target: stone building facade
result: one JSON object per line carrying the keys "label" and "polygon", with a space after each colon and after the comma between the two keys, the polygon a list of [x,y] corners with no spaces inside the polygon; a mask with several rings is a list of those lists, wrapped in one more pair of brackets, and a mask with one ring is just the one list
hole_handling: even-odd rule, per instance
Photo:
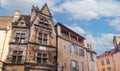
{"label": "stone building facade", "polygon": [[[0,26],[1,27],[1,31],[0,32],[2,35],[0,35],[2,37],[0,42],[1,42],[0,46],[1,46],[0,54],[1,59],[0,60],[1,61],[0,66],[1,70],[6,71],[56,71],[56,61],[57,57],[56,52],[56,34],[54,26],[52,19],[52,16],[48,8],[46,3],[40,11],[38,7],[33,6],[31,11],[31,15],[22,15],[19,10],[16,10],[15,12],[15,16],[13,17],[0,17],[0,24],[1,24],[4,26]],[[5,25],[3,25],[4,23]],[[7,20],[9,21],[6,21]]]}
{"label": "stone building facade", "polygon": [[57,36],[57,52],[58,50],[57,55],[58,67],[58,71],[97,71],[97,65],[96,54],[92,49],[90,45],[85,43],[85,38],[78,34],[73,31],[67,27],[63,25],[60,23],[59,22],[56,26]]}
{"label": "stone building facade", "polygon": [[110,50],[105,52],[102,54],[97,56],[98,60],[98,70],[101,71],[120,71],[120,66],[119,68],[120,64],[119,66],[120,62],[120,59],[119,61],[120,57],[120,36],[114,36],[113,40],[114,48]]}
{"label": "stone building facade", "polygon": [[91,45],[92,44],[88,44],[84,45],[88,48],[86,49],[87,59],[88,71],[98,71],[97,62],[96,52],[94,51]]}
{"label": "stone building facade", "polygon": [[31,15],[22,15],[19,10],[17,10],[15,11],[15,15],[11,17],[0,17],[0,71],[97,71],[96,56],[96,54],[92,48],[90,44],[85,43],[85,38],[82,36],[76,33],[70,29],[63,25],[59,23],[55,26],[54,25],[52,18],[52,16],[48,8],[47,4],[46,4],[41,8],[43,9],[40,9],[36,6],[32,6],[31,13]]}

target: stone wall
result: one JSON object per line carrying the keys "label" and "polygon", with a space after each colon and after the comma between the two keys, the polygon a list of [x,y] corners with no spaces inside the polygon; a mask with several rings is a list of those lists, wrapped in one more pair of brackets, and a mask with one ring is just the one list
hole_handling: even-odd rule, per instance
{"label": "stone wall", "polygon": [[77,54],[70,53],[70,48],[71,44],[74,44],[77,49],[78,50],[83,47],[76,45],[73,43],[67,41],[59,37],[58,36],[58,41],[57,39],[58,45],[58,66],[60,71],[62,69],[62,65],[63,67],[65,63],[66,64],[66,68],[65,66],[64,71],[71,71],[71,67],[70,69],[71,65],[70,61],[73,59],[77,61],[78,61],[78,65],[80,65],[78,67],[80,71],[82,71],[82,67],[81,62],[84,62],[85,66],[85,71],[88,71],[87,60],[86,54],[86,50],[84,48],[84,56],[80,56],[78,52]]}

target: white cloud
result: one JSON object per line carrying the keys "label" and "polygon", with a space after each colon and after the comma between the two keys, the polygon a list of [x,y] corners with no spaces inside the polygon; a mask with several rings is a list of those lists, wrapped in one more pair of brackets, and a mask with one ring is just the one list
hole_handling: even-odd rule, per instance
{"label": "white cloud", "polygon": [[94,37],[96,36],[94,36],[89,32],[83,29],[79,26],[76,24],[72,24],[74,25],[66,26],[68,27],[77,33],[85,37],[86,39],[85,43],[86,41],[86,43],[90,43],[95,51],[102,51],[97,54],[102,53],[105,51],[107,51],[113,48],[114,47],[113,44],[113,37],[116,36],[120,36],[120,35],[116,34],[107,33],[103,33],[98,36]]}
{"label": "white cloud", "polygon": [[[97,37],[93,37],[93,35],[89,34],[86,35],[86,42],[87,42],[91,44],[92,44],[92,45],[94,49],[94,50],[103,51],[101,53],[105,51],[110,50],[112,47],[113,49],[113,36],[117,35],[117,34],[103,33],[104,34],[99,34],[101,35]],[[120,35],[119,34],[119,36],[120,36]]]}
{"label": "white cloud", "polygon": [[6,9],[6,11],[10,12],[8,13],[13,15],[13,13],[15,9],[19,9],[25,14],[30,14],[30,10],[32,5],[36,4],[37,5],[41,8],[45,2],[46,3],[47,3],[52,13],[53,11],[53,13],[57,12],[61,13],[66,12],[70,14],[72,16],[70,17],[75,19],[82,20],[90,20],[95,18],[99,18],[103,16],[108,17],[116,17],[120,16],[120,11],[119,6],[120,8],[120,2],[118,2],[115,0],[67,0],[63,1],[59,0],[0,0],[1,1],[1,5]]}
{"label": "white cloud", "polygon": [[[120,15],[120,11],[119,6],[120,8],[120,3],[115,1],[116,0],[66,0],[61,3],[60,4],[61,0],[0,0],[0,2],[3,8],[5,9],[6,13],[4,13],[4,15],[8,15],[9,13],[9,15],[13,14],[15,9],[20,9],[23,13],[24,14],[30,14],[30,12],[32,5],[37,5],[41,8],[44,4],[45,3],[47,3],[49,7],[49,8],[53,13],[57,12],[61,13],[65,12],[70,14],[72,16],[69,18],[72,18],[80,20],[90,20],[95,18],[99,18],[103,16],[108,17],[119,17]],[[86,35],[86,40],[87,42],[92,44],[93,48],[96,50],[100,50],[104,51],[108,49],[113,47],[113,42],[112,42],[114,34],[100,34],[100,36],[98,37],[93,37],[93,35],[92,34],[86,34],[88,32],[84,32],[86,31],[77,25],[75,24],[74,24],[70,26],[67,26],[72,29],[74,31],[80,34],[81,35]],[[117,23],[120,23],[120,19],[118,18],[119,19],[115,19],[111,21],[110,25],[116,27],[116,29],[120,31],[120,25]],[[0,13],[0,15],[2,14],[3,16],[3,13]],[[56,19],[53,20],[56,21]]]}
{"label": "white cloud", "polygon": [[73,24],[69,26],[66,26],[75,32],[81,35],[82,35],[86,34],[85,30],[81,28],[81,27],[76,24]]}
{"label": "white cloud", "polygon": [[94,18],[97,18],[102,16],[109,17],[113,17],[120,16],[120,11],[119,6],[120,8],[120,3],[115,1],[116,0],[69,0],[67,1],[60,6],[63,10],[65,12],[67,12],[71,14],[73,18],[80,20],[90,20]]}
{"label": "white cloud", "polygon": [[[5,14],[7,13],[4,14],[7,15],[13,15],[14,11],[17,10],[21,10],[22,12],[22,14],[28,14],[26,15],[30,14],[32,5],[38,5],[41,10],[41,7],[46,3],[47,3],[51,11],[52,12],[56,10],[59,10],[57,9],[56,9],[55,5],[60,1],[58,0],[5,0],[7,1],[1,0],[5,2],[1,2],[1,3],[6,11],[10,13]],[[4,4],[4,5],[3,6],[3,4]]]}
{"label": "white cloud", "polygon": [[3,8],[6,4],[7,2],[7,0],[0,0],[0,4]]}
{"label": "white cloud", "polygon": [[118,31],[120,31],[120,18],[116,18],[114,19],[109,22],[110,24],[110,26],[112,26]]}

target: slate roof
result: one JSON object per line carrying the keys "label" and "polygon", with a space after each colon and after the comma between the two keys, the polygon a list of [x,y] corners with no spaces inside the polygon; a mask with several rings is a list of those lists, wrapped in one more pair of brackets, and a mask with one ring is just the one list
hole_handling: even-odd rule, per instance
{"label": "slate roof", "polygon": [[108,51],[106,51],[102,54],[97,56],[97,58],[101,58],[106,56],[114,54],[116,52],[116,48],[114,48]]}

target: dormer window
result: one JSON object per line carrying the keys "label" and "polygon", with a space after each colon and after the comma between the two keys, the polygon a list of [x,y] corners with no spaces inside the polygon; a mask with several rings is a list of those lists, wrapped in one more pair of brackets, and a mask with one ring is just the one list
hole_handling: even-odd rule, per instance
{"label": "dormer window", "polygon": [[41,18],[39,22],[39,26],[48,27],[49,25],[48,24],[48,20],[47,22],[46,18]]}
{"label": "dormer window", "polygon": [[38,37],[39,35],[39,38],[42,38],[42,33],[39,33]]}
{"label": "dormer window", "polygon": [[48,27],[48,23],[45,23],[44,26],[47,27]]}
{"label": "dormer window", "polygon": [[26,26],[24,22],[21,22],[20,25],[21,27],[25,27]]}

